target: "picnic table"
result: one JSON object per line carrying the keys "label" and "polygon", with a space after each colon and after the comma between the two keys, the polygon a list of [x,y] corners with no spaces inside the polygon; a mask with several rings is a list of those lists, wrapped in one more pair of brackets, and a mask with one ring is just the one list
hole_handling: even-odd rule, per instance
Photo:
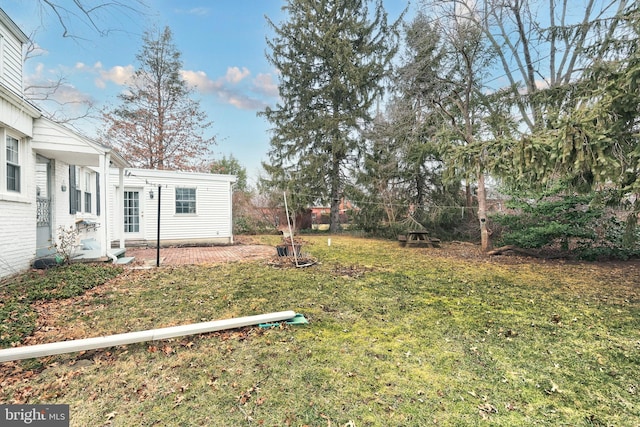
{"label": "picnic table", "polygon": [[434,238],[429,237],[428,232],[424,230],[410,230],[404,235],[398,236],[398,239],[401,245],[401,246],[422,247],[432,247],[439,246],[440,239]]}

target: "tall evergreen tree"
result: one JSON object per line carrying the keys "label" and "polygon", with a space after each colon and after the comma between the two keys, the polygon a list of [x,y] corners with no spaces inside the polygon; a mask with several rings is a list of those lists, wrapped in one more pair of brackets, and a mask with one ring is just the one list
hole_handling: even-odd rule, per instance
{"label": "tall evergreen tree", "polygon": [[268,41],[268,59],[280,72],[280,102],[273,108],[268,108],[262,113],[273,126],[270,152],[270,164],[263,164],[274,184],[284,188],[289,180],[294,180],[316,199],[330,201],[331,211],[330,231],[339,229],[339,207],[348,174],[346,169],[352,155],[361,143],[360,132],[364,124],[371,121],[371,107],[383,92],[383,79],[388,75],[391,61],[397,49],[397,23],[389,25],[381,0],[376,0],[371,12],[367,0],[288,0],[284,9],[288,14],[287,21],[277,25],[267,18],[276,35]]}
{"label": "tall evergreen tree", "polygon": [[127,91],[119,95],[120,106],[103,112],[104,128],[102,137],[105,142],[117,148],[128,161],[137,167],[156,169],[205,170],[205,163],[210,152],[210,148],[215,142],[215,138],[204,138],[204,131],[212,125],[206,114],[200,107],[199,101],[192,99],[192,92],[181,75],[182,62],[180,53],[173,42],[171,30],[167,26],[161,31],[145,31],[143,48],[136,56],[139,66],[128,86]]}

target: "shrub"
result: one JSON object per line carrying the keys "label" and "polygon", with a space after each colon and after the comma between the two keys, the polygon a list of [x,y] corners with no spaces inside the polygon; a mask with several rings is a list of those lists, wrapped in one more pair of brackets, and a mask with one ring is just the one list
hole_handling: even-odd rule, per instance
{"label": "shrub", "polygon": [[573,256],[583,259],[592,260],[605,258],[626,259],[640,253],[637,243],[638,239],[629,237],[630,233],[637,236],[636,224],[632,227],[618,219],[619,212],[594,202],[594,195],[559,196],[536,202],[527,202],[517,201],[511,205],[519,210],[518,214],[501,214],[492,216],[492,220],[501,226],[502,230],[498,243],[504,245],[514,245],[524,248],[548,250],[559,250],[567,256]]}

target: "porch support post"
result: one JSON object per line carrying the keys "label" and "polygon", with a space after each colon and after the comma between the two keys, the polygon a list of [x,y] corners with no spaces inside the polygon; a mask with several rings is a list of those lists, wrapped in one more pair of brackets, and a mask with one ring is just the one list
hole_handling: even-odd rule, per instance
{"label": "porch support post", "polygon": [[108,202],[107,195],[109,191],[109,176],[110,154],[105,152],[105,155],[99,157],[99,172],[100,200],[96,202],[100,204],[100,216],[98,220],[101,224],[100,225],[98,235],[100,245],[101,257],[105,257],[110,248],[109,233],[110,221],[108,209]]}
{"label": "porch support post", "polygon": [[115,234],[119,236],[119,248],[125,248],[124,223],[124,168],[119,168],[119,183],[117,192],[118,196],[117,198],[116,217],[117,218],[116,225],[116,229],[119,230],[117,234]]}

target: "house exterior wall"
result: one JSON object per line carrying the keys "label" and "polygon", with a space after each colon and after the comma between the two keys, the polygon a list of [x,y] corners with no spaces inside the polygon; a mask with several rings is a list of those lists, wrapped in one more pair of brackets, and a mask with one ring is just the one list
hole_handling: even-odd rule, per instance
{"label": "house exterior wall", "polygon": [[[34,225],[35,223],[35,211],[32,203],[10,202],[0,201],[0,211],[2,211],[0,225],[1,244],[0,247],[0,278],[12,275],[28,268],[35,254],[36,229]],[[8,222],[5,218],[11,219]]]}
{"label": "house exterior wall", "polygon": [[104,155],[105,147],[100,147],[86,138],[57,123],[44,118],[40,118],[35,120],[33,124],[33,134],[32,147],[35,151],[44,156],[49,158],[62,159],[68,164],[73,164],[83,166],[90,166],[96,168],[100,166],[100,155]]}
{"label": "house exterior wall", "polygon": [[[22,49],[28,38],[0,8],[0,278],[6,277],[29,268],[36,255],[44,256],[42,249],[51,246],[59,237],[58,227],[73,227],[79,231],[78,240],[93,238],[100,241],[103,256],[107,250],[106,198],[110,159],[113,159],[114,166],[120,168],[127,166],[126,162],[116,153],[57,123],[42,117],[40,111],[25,98],[22,85],[23,62]],[[69,175],[70,165],[77,166],[81,192],[78,212],[71,212],[69,195],[72,188]],[[44,220],[38,224],[38,209],[46,213],[46,197],[50,198],[51,240]],[[41,172],[49,159],[50,176]],[[83,221],[88,221],[96,227],[84,227]],[[39,185],[41,198],[38,202],[37,189]],[[42,196],[42,188],[47,188],[46,196]],[[96,210],[100,199],[100,213]],[[13,149],[17,140],[18,150]],[[91,200],[90,205],[84,200]]]}
{"label": "house exterior wall", "polygon": [[[158,226],[158,187],[160,187],[160,235],[161,245],[184,244],[233,244],[232,209],[232,185],[235,180],[235,176],[173,171],[161,171],[137,169],[128,169],[124,183],[125,191],[133,190],[140,191],[140,217],[141,225],[139,234],[124,235],[128,241],[137,240],[152,245],[156,245]],[[176,213],[176,188],[194,188],[196,193],[196,213]],[[114,187],[109,190],[110,199],[109,204],[111,210],[117,205],[115,198],[117,182],[117,175],[112,171],[109,183]],[[119,230],[111,229],[110,240],[117,240]],[[112,210],[111,216],[117,213]],[[150,196],[153,191],[153,200]]]}
{"label": "house exterior wall", "polygon": [[[34,169],[35,158],[25,161],[22,176],[24,180],[23,192],[18,196],[0,192],[0,278],[10,276],[29,268],[35,254],[36,242],[36,219]],[[7,179],[3,176],[3,180]]]}
{"label": "house exterior wall", "polygon": [[[36,230],[35,179],[35,156],[31,150],[30,139],[32,132],[33,118],[38,116],[39,112],[23,98],[22,77],[22,47],[27,38],[0,9],[0,278],[12,275],[28,268],[35,254]],[[19,191],[15,191],[7,187],[7,137],[19,140]]]}
{"label": "house exterior wall", "polygon": [[[68,230],[71,228],[77,230],[77,243],[84,239],[94,239],[100,242],[104,248],[105,247],[100,234],[100,228],[105,226],[102,222],[102,218],[96,214],[95,208],[96,204],[95,199],[95,183],[92,187],[92,212],[84,212],[84,200],[81,198],[80,205],[83,209],[73,214],[70,213],[70,206],[69,193],[71,190],[69,183],[69,164],[56,159],[54,169],[54,177],[53,192],[55,195],[53,202],[52,228],[54,240],[59,243],[61,235],[61,229]],[[96,227],[87,228],[81,225],[81,221],[89,221],[97,223]],[[94,168],[84,167],[77,167],[82,177],[85,171],[95,172]],[[62,191],[63,183],[67,191]],[[84,190],[81,191],[84,197]]]}
{"label": "house exterior wall", "polygon": [[2,97],[3,95],[0,89],[0,126],[14,131],[23,137],[32,137],[33,117],[8,99]]}
{"label": "house exterior wall", "polygon": [[22,82],[23,76],[23,44],[28,40],[22,32],[4,13],[0,11],[0,82],[16,94],[23,94]]}

